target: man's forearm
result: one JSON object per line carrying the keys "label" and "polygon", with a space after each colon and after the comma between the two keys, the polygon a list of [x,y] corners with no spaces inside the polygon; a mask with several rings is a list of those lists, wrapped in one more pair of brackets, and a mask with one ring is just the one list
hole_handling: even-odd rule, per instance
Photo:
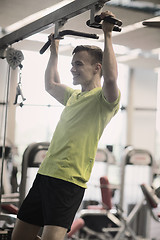
{"label": "man's forearm", "polygon": [[51,52],[51,53],[48,63],[45,73],[45,88],[47,92],[48,90],[52,88],[50,87],[54,85],[54,83],[60,83],[59,73],[58,72],[57,67],[58,59],[57,54]]}
{"label": "man's forearm", "polygon": [[104,81],[109,84],[110,83],[117,80],[118,72],[117,67],[117,63],[114,51],[113,49],[111,32],[109,32],[104,34],[104,52],[102,65],[102,69],[103,73]]}

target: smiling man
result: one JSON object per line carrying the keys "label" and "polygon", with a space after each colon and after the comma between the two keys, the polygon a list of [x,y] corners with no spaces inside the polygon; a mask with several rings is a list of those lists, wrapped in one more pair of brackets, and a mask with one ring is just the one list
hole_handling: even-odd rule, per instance
{"label": "smiling man", "polygon": [[80,84],[83,91],[81,92],[93,90],[92,89],[97,87],[101,87],[101,83],[100,79],[101,79],[102,59],[102,50],[97,47],[93,46],[89,46],[85,45],[86,46],[79,46],[75,48],[73,52],[72,67],[71,71],[73,76],[73,84],[76,85]]}
{"label": "smiling man", "polygon": [[[31,240],[40,239],[37,235],[40,227],[43,227],[42,240],[63,240],[66,233],[70,228],[76,213],[83,198],[84,192],[92,170],[99,140],[102,134],[104,129],[111,119],[117,112],[119,108],[120,94],[117,84],[117,65],[115,56],[112,45],[112,35],[113,25],[104,21],[102,25],[104,35],[104,53],[100,48],[93,46],[77,46],[73,52],[72,65],[71,72],[73,76],[73,85],[81,85],[81,91],[72,89],[61,83],[57,69],[59,41],[53,39],[52,34],[50,37],[51,41],[51,45],[50,49],[51,53],[45,75],[45,90],[61,103],[66,106],[61,116],[45,158],[41,165],[33,185],[29,193],[21,206],[15,228],[12,235],[12,240]],[[109,11],[101,13],[101,19],[113,14]],[[104,80],[101,88],[101,80],[102,74]]]}

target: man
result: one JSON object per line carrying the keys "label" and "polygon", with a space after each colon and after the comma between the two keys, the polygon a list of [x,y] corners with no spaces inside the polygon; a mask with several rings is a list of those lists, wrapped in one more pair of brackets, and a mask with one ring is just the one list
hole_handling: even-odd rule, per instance
{"label": "man", "polygon": [[[117,85],[117,65],[112,45],[112,41],[111,36],[114,25],[103,21],[102,27],[104,34],[104,54],[98,47],[84,46],[79,46],[74,49],[73,53],[72,66],[71,71],[73,75],[73,85],[81,84],[81,91],[72,89],[60,83],[59,75],[57,70],[58,52],[58,46],[59,42],[51,37],[50,57],[45,75],[45,90],[61,103],[66,105],[53,136],[49,149],[45,158],[41,165],[33,185],[28,195],[21,206],[16,224],[12,236],[12,240],[33,240],[40,239],[37,235],[41,226],[43,227],[42,240],[63,240],[67,232],[70,228],[75,215],[83,198],[86,183],[89,179],[93,165],[99,139],[105,127],[118,110],[119,106],[120,94]],[[114,16],[109,11],[101,13],[102,20],[109,15]],[[101,89],[101,79],[102,73],[104,80],[103,86]]]}

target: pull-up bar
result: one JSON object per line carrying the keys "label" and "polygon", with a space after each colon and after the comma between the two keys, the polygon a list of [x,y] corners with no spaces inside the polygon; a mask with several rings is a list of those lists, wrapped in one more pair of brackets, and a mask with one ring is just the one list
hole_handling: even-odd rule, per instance
{"label": "pull-up bar", "polygon": [[[100,38],[95,34],[91,34],[80,32],[75,31],[71,30],[65,30],[60,32],[59,31],[57,38],[59,39],[63,39],[63,36],[68,35],[70,35],[77,36],[91,38],[96,39]],[[51,40],[48,40],[42,48],[41,47],[40,54],[43,54],[50,45],[51,44]]]}
{"label": "pull-up bar", "polygon": [[[80,32],[75,31],[71,30],[63,30],[65,31],[58,32],[56,36],[55,35],[54,33],[53,38],[56,39],[63,39],[63,36],[68,35],[72,35],[84,37],[98,39],[99,37],[95,34],[91,34]],[[113,31],[121,31],[121,28],[118,27],[122,25],[122,24],[121,20],[114,18],[110,16],[104,18],[104,21],[109,22],[115,25],[118,25],[113,27]],[[102,29],[102,24],[99,23],[102,21],[100,15],[96,15],[94,18],[94,20],[91,24],[91,19],[86,22],[86,24],[90,27]],[[50,45],[51,44],[51,40],[49,39],[41,49],[40,52],[40,54],[43,54]]]}
{"label": "pull-up bar", "polygon": [[[13,32],[8,34],[1,38],[0,39],[0,49],[4,49],[8,47],[10,45],[14,43],[24,39],[34,34],[44,30],[50,27],[54,23],[58,26],[60,26],[62,22],[64,22],[71,18],[88,10],[91,10],[93,14],[93,12],[103,7],[106,1],[107,2],[111,0],[84,0],[78,1],[80,0],[76,0],[71,3],[47,15],[23,27]],[[92,22],[93,15],[92,13],[91,20]],[[55,29],[56,31],[56,26]]]}

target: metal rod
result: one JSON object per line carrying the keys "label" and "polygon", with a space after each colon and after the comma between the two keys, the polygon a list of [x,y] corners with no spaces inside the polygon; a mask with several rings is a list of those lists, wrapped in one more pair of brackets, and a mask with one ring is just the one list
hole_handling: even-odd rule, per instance
{"label": "metal rod", "polygon": [[[63,38],[63,36],[68,35],[70,35],[77,36],[91,38],[96,39],[100,38],[95,34],[90,34],[82,32],[79,32],[71,30],[66,30],[59,32],[57,36],[55,37],[55,35],[53,35],[53,38],[57,39],[55,38],[59,39]],[[40,52],[40,54],[43,54],[51,44],[51,40],[48,40],[41,49]]]}
{"label": "metal rod", "polygon": [[6,99],[5,114],[4,130],[3,142],[2,151],[2,159],[1,168],[1,172],[0,177],[1,175],[0,184],[0,213],[1,211],[1,205],[2,199],[3,183],[3,175],[4,167],[5,155],[5,151],[6,137],[7,125],[8,109],[9,92],[10,80],[10,75],[11,69],[9,65],[8,75],[7,86]]}
{"label": "metal rod", "polygon": [[[159,110],[156,108],[151,108],[147,107],[149,108],[145,107],[134,107],[133,110],[138,111],[146,111],[155,112]],[[128,110],[127,106],[123,106],[122,104],[122,107],[120,108],[123,112],[123,110]]]}
{"label": "metal rod", "polygon": [[46,29],[56,22],[58,21],[67,20],[90,9],[93,5],[101,6],[106,2],[111,1],[109,0],[83,0],[83,1],[76,0],[71,3],[47,15],[23,27],[11,33],[4,36],[5,37],[0,38],[0,49],[5,49],[7,46],[24,39],[34,34]]}

